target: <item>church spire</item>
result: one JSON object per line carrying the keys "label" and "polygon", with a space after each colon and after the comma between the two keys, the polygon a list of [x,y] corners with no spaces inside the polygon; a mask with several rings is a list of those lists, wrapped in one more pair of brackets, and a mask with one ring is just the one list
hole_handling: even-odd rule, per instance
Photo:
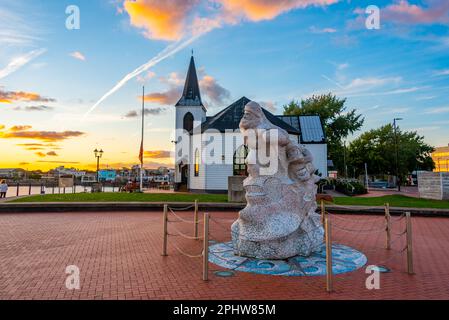
{"label": "church spire", "polygon": [[177,106],[203,106],[204,108],[201,98],[196,69],[193,55],[192,51],[192,56],[190,62],[185,84],[182,96],[176,105]]}

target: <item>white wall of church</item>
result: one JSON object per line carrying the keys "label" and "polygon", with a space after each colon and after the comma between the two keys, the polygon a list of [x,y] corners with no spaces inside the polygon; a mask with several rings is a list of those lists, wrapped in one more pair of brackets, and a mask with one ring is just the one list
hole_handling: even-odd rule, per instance
{"label": "white wall of church", "polygon": [[[205,134],[204,138],[207,144],[205,151],[205,158],[208,164],[206,167],[206,190],[228,190],[228,181],[227,177],[233,175],[233,159],[235,150],[243,144],[243,136],[237,132],[236,133],[232,132],[226,133],[227,137],[225,139],[223,133],[216,132],[214,133],[209,132]],[[216,163],[210,164],[213,160]]]}

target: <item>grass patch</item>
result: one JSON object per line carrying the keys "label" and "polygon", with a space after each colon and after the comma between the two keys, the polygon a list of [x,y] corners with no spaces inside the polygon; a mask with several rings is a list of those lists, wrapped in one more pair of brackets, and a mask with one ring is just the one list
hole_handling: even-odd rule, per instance
{"label": "grass patch", "polygon": [[443,200],[435,200],[423,199],[398,195],[386,195],[388,196],[376,197],[334,197],[334,203],[338,205],[349,205],[372,206],[382,206],[386,203],[389,203],[391,207],[409,207],[422,208],[445,209],[449,209],[449,201]]}
{"label": "grass patch", "polygon": [[227,195],[223,194],[188,194],[152,193],[148,194],[142,193],[80,193],[76,194],[60,194],[38,195],[20,198],[8,202],[22,203],[39,202],[194,202],[196,199],[200,202],[227,202]]}

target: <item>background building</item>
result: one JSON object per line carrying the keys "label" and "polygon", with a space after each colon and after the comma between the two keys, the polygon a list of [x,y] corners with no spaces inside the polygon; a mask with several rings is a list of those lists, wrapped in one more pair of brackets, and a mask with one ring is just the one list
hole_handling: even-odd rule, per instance
{"label": "background building", "polygon": [[435,167],[434,172],[449,172],[449,144],[448,146],[435,148],[435,150],[432,154],[432,158],[435,164]]}

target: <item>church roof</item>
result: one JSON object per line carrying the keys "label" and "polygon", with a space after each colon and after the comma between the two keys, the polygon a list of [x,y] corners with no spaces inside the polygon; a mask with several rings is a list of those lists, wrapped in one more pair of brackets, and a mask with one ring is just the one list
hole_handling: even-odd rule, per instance
{"label": "church roof", "polygon": [[[244,108],[251,100],[245,97],[243,97],[238,100],[214,116],[212,117],[207,117],[206,121],[202,124],[201,131],[203,132],[209,129],[213,129],[218,130],[221,132],[225,132],[225,130],[234,130],[239,129],[239,124],[242,117],[244,113]],[[268,111],[266,109],[262,108],[263,111],[268,120],[273,124],[285,130],[289,133],[299,135],[300,131],[289,124],[283,121]]]}
{"label": "church roof", "polygon": [[300,131],[301,143],[325,143],[326,139],[322,123],[320,117],[316,115],[304,116],[287,116],[284,115],[280,116],[276,116],[280,119]]}
{"label": "church roof", "polygon": [[176,105],[177,106],[200,106],[204,107],[201,98],[196,69],[194,59],[192,55],[190,62],[189,68],[187,73],[186,80],[182,96]]}

